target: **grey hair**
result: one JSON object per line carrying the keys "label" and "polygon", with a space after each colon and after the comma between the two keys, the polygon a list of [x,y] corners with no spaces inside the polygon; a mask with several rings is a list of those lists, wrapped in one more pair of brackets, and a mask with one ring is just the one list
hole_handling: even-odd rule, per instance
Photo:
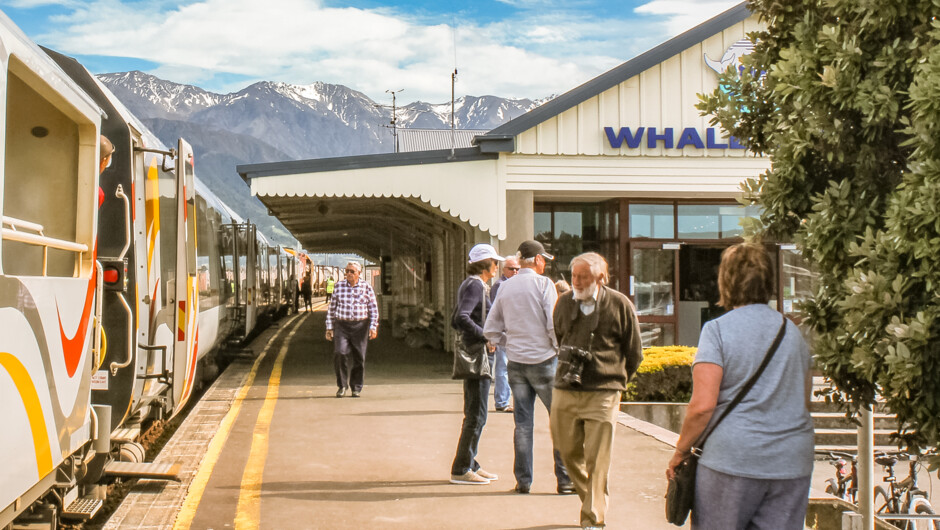
{"label": "grey hair", "polygon": [[345,267],[353,266],[357,271],[361,273],[362,271],[362,267],[360,263],[356,262],[348,262]]}
{"label": "grey hair", "polygon": [[587,252],[574,257],[571,261],[569,266],[572,271],[577,263],[583,263],[589,266],[593,276],[597,279],[599,284],[606,285],[609,280],[608,263],[600,254],[593,252]]}
{"label": "grey hair", "polygon": [[535,266],[536,255],[530,258],[523,258],[520,252],[516,252],[516,256],[521,266],[525,267],[526,266]]}

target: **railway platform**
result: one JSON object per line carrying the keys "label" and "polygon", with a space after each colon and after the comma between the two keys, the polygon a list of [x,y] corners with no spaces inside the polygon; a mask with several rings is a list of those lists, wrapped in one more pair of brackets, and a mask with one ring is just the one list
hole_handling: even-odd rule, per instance
{"label": "railway platform", "polygon": [[[462,419],[462,392],[460,382],[450,380],[450,356],[442,351],[409,348],[380,329],[379,338],[370,343],[362,397],[337,399],[330,344],[325,340],[323,303],[267,329],[252,344],[256,357],[232,363],[195,406],[155,461],[182,464],[181,483],[140,480],[103,527],[111,529],[220,529],[227,528],[312,529],[405,528],[428,529],[517,529],[540,530],[578,528],[579,499],[555,494],[547,413],[538,407],[535,436],[535,478],[530,495],[513,494],[512,414],[490,412],[477,457],[489,471],[499,474],[499,480],[483,486],[450,485],[449,473]],[[608,529],[665,529],[663,471],[673,449],[668,443],[626,426],[632,418],[624,415],[616,434]]]}

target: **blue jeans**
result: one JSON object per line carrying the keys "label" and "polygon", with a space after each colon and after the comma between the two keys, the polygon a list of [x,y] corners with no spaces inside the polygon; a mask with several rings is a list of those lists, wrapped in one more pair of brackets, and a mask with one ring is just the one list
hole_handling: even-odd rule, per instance
{"label": "blue jeans", "polygon": [[[547,410],[551,410],[553,382],[557,364],[557,356],[537,364],[525,364],[508,361],[508,377],[514,400],[514,473],[517,484],[526,487],[531,485],[533,478],[533,445],[534,411],[536,396],[540,399]],[[571,483],[559,452],[553,449],[555,476],[559,485]]]}
{"label": "blue jeans", "polygon": [[509,384],[507,366],[507,359],[505,349],[497,345],[495,353],[495,362],[493,366],[495,379],[494,392],[494,403],[497,408],[506,408],[510,403],[511,394]]}
{"label": "blue jeans", "polygon": [[478,451],[479,442],[487,417],[487,407],[489,390],[491,382],[489,378],[463,380],[464,398],[464,417],[456,453],[452,465],[451,475],[461,475],[470,470],[476,471],[481,467],[475,458]]}

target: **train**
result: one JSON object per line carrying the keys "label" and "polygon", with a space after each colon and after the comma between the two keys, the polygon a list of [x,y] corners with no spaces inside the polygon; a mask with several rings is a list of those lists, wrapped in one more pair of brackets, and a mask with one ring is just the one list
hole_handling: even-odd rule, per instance
{"label": "train", "polygon": [[[296,309],[296,293],[305,265],[298,250],[272,244],[251,221],[241,218],[196,177],[194,149],[182,138],[172,147],[164,146],[117,98],[75,59],[33,44],[7,16],[0,11],[0,61],[6,74],[0,80],[5,111],[0,200],[0,331],[0,424],[6,432],[0,439],[0,527],[56,528],[61,520],[86,520],[98,512],[108,492],[107,483],[122,477],[172,478],[173,472],[147,463],[139,438],[148,425],[179,415],[203,382],[216,375],[225,347],[242,344],[268,322]],[[100,162],[101,134],[109,139],[115,149],[106,168]]]}

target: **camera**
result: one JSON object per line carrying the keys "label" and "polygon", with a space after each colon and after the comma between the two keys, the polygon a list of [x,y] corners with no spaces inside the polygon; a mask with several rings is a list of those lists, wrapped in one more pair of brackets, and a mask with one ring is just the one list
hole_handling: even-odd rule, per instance
{"label": "camera", "polygon": [[563,370],[562,381],[565,383],[578,388],[582,382],[582,375],[585,364],[593,360],[593,354],[589,351],[573,346],[561,346],[560,351],[560,359],[562,359],[560,369]]}

